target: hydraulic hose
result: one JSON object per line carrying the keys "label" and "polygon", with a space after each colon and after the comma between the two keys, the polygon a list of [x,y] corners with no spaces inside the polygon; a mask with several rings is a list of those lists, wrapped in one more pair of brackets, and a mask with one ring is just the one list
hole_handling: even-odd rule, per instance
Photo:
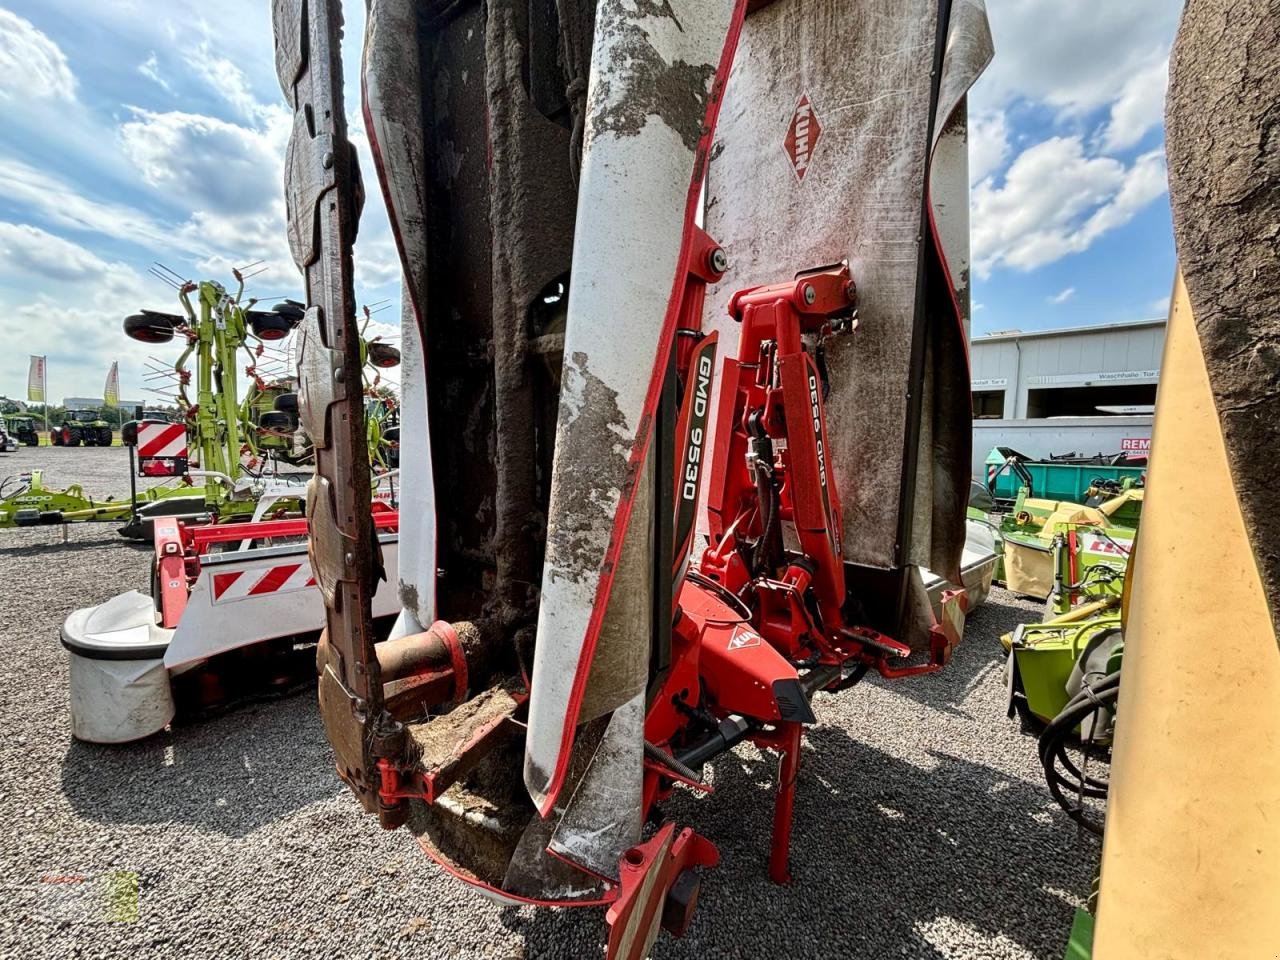
{"label": "hydraulic hose", "polygon": [[[1067,745],[1075,730],[1093,713],[1101,709],[1112,710],[1118,698],[1120,686],[1120,675],[1118,671],[1107,676],[1095,685],[1083,688],[1044,729],[1039,741],[1039,753],[1051,795],[1067,814],[1083,828],[1099,836],[1103,834],[1103,821],[1087,812],[1082,802],[1084,797],[1103,799],[1107,796],[1108,781],[1085,774],[1067,755]],[[1092,742],[1084,746],[1087,751]],[[1059,764],[1065,772],[1058,770]]]}

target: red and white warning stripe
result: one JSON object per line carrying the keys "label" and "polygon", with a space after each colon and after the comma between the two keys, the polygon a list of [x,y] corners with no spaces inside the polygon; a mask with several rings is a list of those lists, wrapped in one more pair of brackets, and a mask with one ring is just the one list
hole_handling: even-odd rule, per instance
{"label": "red and white warning stripe", "polygon": [[157,423],[141,423],[138,427],[138,457],[143,458],[172,457],[184,457],[188,456],[187,441],[187,433],[185,424]]}
{"label": "red and white warning stripe", "polygon": [[213,603],[224,603],[258,596],[291,592],[314,586],[315,581],[308,562],[284,564],[267,568],[245,570],[215,574],[213,578]]}

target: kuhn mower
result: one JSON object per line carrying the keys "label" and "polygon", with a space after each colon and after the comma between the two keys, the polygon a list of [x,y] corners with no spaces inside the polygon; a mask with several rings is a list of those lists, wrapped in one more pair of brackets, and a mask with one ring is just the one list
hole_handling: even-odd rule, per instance
{"label": "kuhn mower", "polygon": [[319,651],[321,713],[341,777],[386,828],[406,825],[445,869],[504,902],[607,907],[610,957],[644,957],[661,927],[683,933],[698,897],[698,871],[719,859],[712,839],[663,818],[662,803],[676,790],[709,791],[705,767],[743,741],[781,755],[769,876],[784,883],[803,732],[817,694],[842,694],[870,671],[895,680],[943,668],[962,632],[966,595],[955,585],[931,604],[922,569],[959,584],[970,457],[965,92],[992,54],[984,9],[977,0],[882,2],[536,0],[441,3],[377,0],[370,5],[364,57],[364,119],[402,258],[407,290],[402,336],[400,617],[387,633],[370,612],[383,566],[366,513],[370,497],[351,255],[363,193],[344,119],[338,0],[275,0],[276,66],[295,119],[285,176],[291,250],[306,279],[299,394],[302,421],[315,441],[317,473],[307,500],[314,574],[328,611]]}

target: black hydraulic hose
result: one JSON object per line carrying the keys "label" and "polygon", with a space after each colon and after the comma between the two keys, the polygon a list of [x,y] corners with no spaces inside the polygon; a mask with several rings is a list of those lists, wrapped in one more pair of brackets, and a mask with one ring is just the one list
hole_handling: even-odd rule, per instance
{"label": "black hydraulic hose", "polygon": [[762,522],[762,532],[752,559],[752,576],[761,576],[774,566],[777,555],[775,544],[781,530],[780,499],[776,485],[773,481],[771,464],[767,464],[762,460],[756,460],[756,477],[758,496],[763,517]]}
{"label": "black hydraulic hose", "polygon": [[[1103,799],[1107,794],[1107,781],[1085,776],[1067,756],[1066,746],[1075,729],[1097,710],[1111,707],[1119,697],[1120,676],[1119,672],[1109,675],[1093,687],[1087,687],[1074,697],[1046,727],[1039,740],[1039,753],[1051,795],[1067,814],[1084,829],[1101,837],[1104,823],[1087,813],[1081,801],[1084,797]],[[1058,771],[1058,763],[1069,772],[1070,777]]]}
{"label": "black hydraulic hose", "polygon": [[[1119,672],[1109,676],[1091,688],[1087,686],[1068,703],[1041,735],[1039,752],[1042,763],[1049,769],[1056,760],[1080,785],[1085,795],[1101,798],[1105,797],[1109,784],[1108,780],[1087,775],[1075,765],[1067,752],[1067,741],[1075,729],[1089,714],[1105,705],[1101,698],[1109,696],[1108,702],[1114,701],[1119,683]],[[1059,720],[1064,718],[1064,724],[1059,726]]]}

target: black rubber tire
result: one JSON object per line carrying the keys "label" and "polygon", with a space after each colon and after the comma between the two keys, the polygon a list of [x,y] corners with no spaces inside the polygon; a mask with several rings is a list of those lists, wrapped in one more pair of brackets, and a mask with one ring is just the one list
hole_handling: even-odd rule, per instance
{"label": "black rubber tire", "polygon": [[288,320],[292,326],[297,326],[302,320],[305,314],[305,306],[300,302],[293,300],[285,300],[273,306],[272,311]]}
{"label": "black rubber tire", "polygon": [[143,343],[154,344],[162,344],[172,341],[174,334],[174,316],[150,311],[144,312],[126,317],[123,323],[124,331],[130,338]]}
{"label": "black rubber tire", "polygon": [[80,446],[83,438],[79,428],[64,428],[64,445],[72,447],[76,447]]}
{"label": "black rubber tire", "polygon": [[96,429],[98,434],[97,439],[99,446],[109,447],[113,444],[114,436],[112,429],[109,427],[101,427]]}
{"label": "black rubber tire", "polygon": [[33,433],[24,440],[25,445],[33,447],[39,446],[39,436],[37,433]]}
{"label": "black rubber tire", "polygon": [[269,411],[259,415],[258,426],[262,429],[278,432],[293,431],[296,427],[297,419],[288,413],[279,411]]}
{"label": "black rubber tire", "polygon": [[63,439],[61,430],[50,430],[50,440],[51,446],[63,446]]}
{"label": "black rubber tire", "polygon": [[255,336],[264,341],[276,341],[285,338],[291,331],[294,325],[289,319],[275,312],[248,311],[247,315],[252,330]]}
{"label": "black rubber tire", "polygon": [[368,360],[374,367],[386,369],[398,366],[401,360],[400,352],[397,347],[381,342],[375,341],[368,344]]}
{"label": "black rubber tire", "polygon": [[297,416],[299,412],[298,397],[297,393],[285,393],[276,396],[273,402],[273,407],[275,411],[286,413],[292,416]]}

